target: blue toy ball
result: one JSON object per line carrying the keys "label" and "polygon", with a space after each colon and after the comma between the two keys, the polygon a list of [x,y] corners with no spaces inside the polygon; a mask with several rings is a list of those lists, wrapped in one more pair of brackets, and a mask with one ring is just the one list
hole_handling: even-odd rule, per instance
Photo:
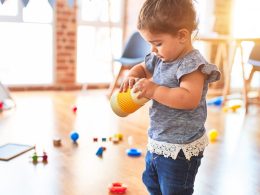
{"label": "blue toy ball", "polygon": [[129,149],[126,151],[127,155],[133,157],[137,157],[141,156],[141,150],[134,148],[130,148],[132,149]]}
{"label": "blue toy ball", "polygon": [[78,133],[74,131],[74,133],[73,131],[70,135],[70,138],[74,141],[72,142],[76,142],[78,140],[79,136],[79,134]]}

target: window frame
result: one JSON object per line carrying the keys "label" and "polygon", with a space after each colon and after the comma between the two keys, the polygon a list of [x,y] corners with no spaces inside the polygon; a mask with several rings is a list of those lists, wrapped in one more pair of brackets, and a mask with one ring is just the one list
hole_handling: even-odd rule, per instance
{"label": "window frame", "polygon": [[21,1],[19,0],[17,0],[17,15],[13,16],[10,16],[0,15],[0,22],[24,22],[23,19],[23,6]]}

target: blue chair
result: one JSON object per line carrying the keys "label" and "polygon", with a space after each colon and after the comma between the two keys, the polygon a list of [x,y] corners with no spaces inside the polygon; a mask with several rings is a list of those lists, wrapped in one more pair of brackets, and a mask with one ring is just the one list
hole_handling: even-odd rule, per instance
{"label": "blue chair", "polygon": [[[260,71],[260,44],[255,44],[251,51],[251,52],[249,56],[248,63],[251,64],[252,68],[249,75],[248,79],[245,80],[246,87],[245,88],[245,106],[246,112],[248,111],[248,107],[250,102],[249,99],[248,93],[250,89],[250,85],[254,74],[255,72]],[[256,102],[255,100],[253,103],[260,103],[260,101],[259,96]]]}
{"label": "blue chair", "polygon": [[132,67],[144,61],[145,56],[150,52],[150,46],[142,37],[139,32],[134,32],[130,37],[127,42],[124,49],[122,56],[118,59],[114,59],[115,62],[119,62],[120,64],[120,68],[118,73],[115,77],[113,81],[111,83],[109,87],[108,97],[110,98],[118,84],[118,82],[123,75],[124,71],[130,70]]}

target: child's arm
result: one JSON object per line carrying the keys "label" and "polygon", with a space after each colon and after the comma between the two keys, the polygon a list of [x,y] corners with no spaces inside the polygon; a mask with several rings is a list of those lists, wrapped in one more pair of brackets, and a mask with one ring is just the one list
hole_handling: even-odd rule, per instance
{"label": "child's arm", "polygon": [[133,86],[139,79],[144,78],[151,78],[151,74],[146,68],[145,63],[141,63],[137,65],[136,65],[132,68],[130,70],[127,76],[124,80],[120,88],[120,92],[124,91],[124,92],[129,88],[133,88]]}
{"label": "child's arm", "polygon": [[198,71],[193,72],[184,76],[181,78],[180,87],[175,88],[171,88],[163,86],[158,85],[146,79],[140,79],[137,83],[137,89],[134,91],[141,91],[141,92],[138,97],[140,97],[138,98],[144,97],[158,101],[160,103],[173,108],[180,109],[193,109],[197,107],[200,101],[202,94],[205,77],[205,75],[198,70]]}

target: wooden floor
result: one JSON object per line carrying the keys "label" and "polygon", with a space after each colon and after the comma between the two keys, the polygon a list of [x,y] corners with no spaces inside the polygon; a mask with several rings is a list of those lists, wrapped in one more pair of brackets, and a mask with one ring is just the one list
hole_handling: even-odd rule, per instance
{"label": "wooden floor", "polygon": [[[0,145],[11,142],[36,145],[36,150],[40,155],[45,149],[49,159],[47,164],[42,163],[34,164],[30,160],[33,150],[23,154],[9,161],[0,161],[0,195],[109,195],[107,187],[110,183],[117,181],[122,182],[128,186],[127,195],[144,195],[148,194],[142,182],[141,177],[144,166],[144,157],[147,139],[146,132],[149,123],[148,116],[148,104],[133,114],[125,118],[120,118],[113,114],[104,91],[90,91],[84,92],[13,92],[12,95],[17,105],[15,109],[0,113]],[[208,107],[208,119],[206,125],[208,130],[213,128],[218,130],[220,134],[219,139],[216,143],[211,143],[206,150],[195,184],[195,195],[260,195],[260,107],[251,106],[248,115],[245,116],[243,108],[234,113],[224,113],[220,108]],[[94,137],[103,138],[112,136],[116,133],[122,133],[124,137],[123,141],[117,144],[110,142],[93,142]],[[124,152],[131,147],[140,148],[144,154],[138,158],[130,158]],[[74,129],[81,135],[77,145],[72,143],[69,136]],[[53,140],[56,136],[62,139],[62,147],[53,147]],[[100,146],[106,147],[102,158],[97,157],[95,153]],[[75,115],[72,111],[72,105],[78,105],[78,110]]]}

